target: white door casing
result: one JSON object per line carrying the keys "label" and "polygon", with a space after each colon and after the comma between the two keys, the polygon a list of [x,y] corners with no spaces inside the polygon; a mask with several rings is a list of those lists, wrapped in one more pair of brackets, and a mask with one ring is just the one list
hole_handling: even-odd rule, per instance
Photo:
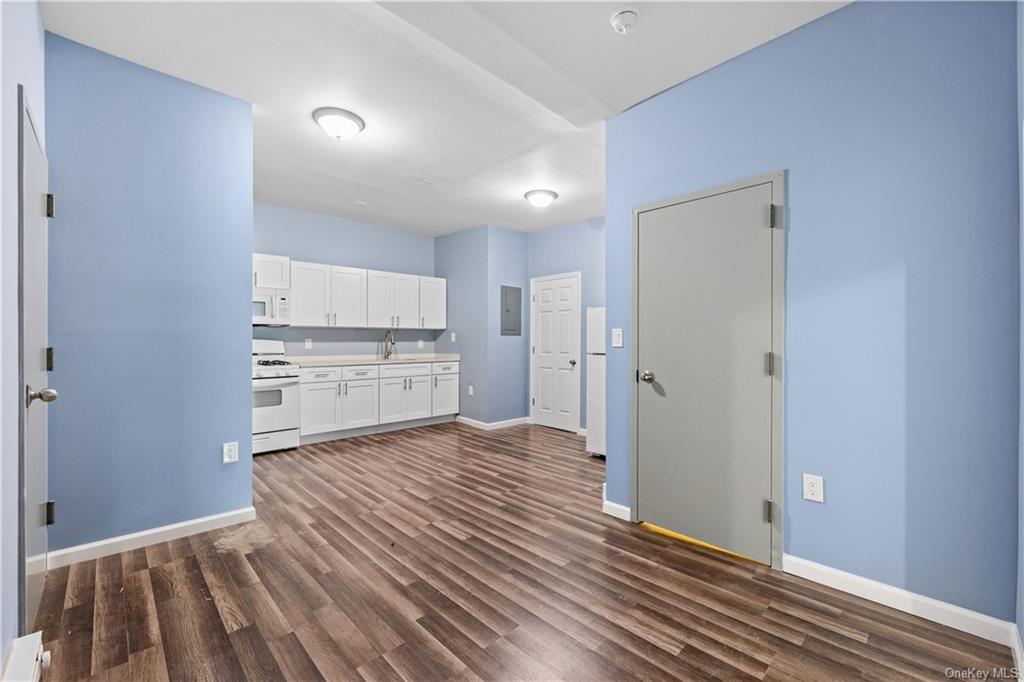
{"label": "white door casing", "polygon": [[576,432],[580,427],[580,402],[582,359],[580,322],[582,274],[577,272],[531,279],[531,351],[530,356],[531,402],[530,409],[531,421],[536,424]]}

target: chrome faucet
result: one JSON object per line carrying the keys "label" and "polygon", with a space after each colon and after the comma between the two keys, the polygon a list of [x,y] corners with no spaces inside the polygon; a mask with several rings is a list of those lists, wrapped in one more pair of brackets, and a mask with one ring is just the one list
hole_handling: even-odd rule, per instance
{"label": "chrome faucet", "polygon": [[383,356],[385,360],[391,358],[394,353],[395,343],[393,333],[391,329],[385,331],[383,343]]}

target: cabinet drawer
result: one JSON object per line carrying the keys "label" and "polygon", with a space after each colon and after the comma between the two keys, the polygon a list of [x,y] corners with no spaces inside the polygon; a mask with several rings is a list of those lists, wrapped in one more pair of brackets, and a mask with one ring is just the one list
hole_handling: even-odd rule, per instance
{"label": "cabinet drawer", "polygon": [[382,365],[380,367],[379,374],[380,378],[403,377],[431,375],[431,365],[428,363],[420,363],[418,364],[404,364]]}
{"label": "cabinet drawer", "polygon": [[335,367],[325,367],[323,368],[305,368],[300,370],[300,379],[301,383],[308,383],[330,381],[337,381],[341,380],[341,368]]}
{"label": "cabinet drawer", "polygon": [[435,362],[432,366],[432,373],[436,375],[439,374],[455,374],[459,373],[459,361],[454,361],[452,362]]}
{"label": "cabinet drawer", "polygon": [[374,379],[378,378],[378,368],[375,364],[368,366],[354,366],[342,368],[342,379],[348,381],[364,379]]}

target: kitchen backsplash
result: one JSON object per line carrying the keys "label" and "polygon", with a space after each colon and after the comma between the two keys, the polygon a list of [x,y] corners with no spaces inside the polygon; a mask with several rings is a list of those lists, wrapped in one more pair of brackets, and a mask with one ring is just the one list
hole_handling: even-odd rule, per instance
{"label": "kitchen backsplash", "polygon": [[[284,341],[287,355],[381,355],[384,329],[349,329],[331,328],[253,327],[253,339],[272,339]],[[394,334],[397,354],[422,353],[434,353],[434,340],[442,333],[438,331],[396,330]],[[308,350],[305,346],[305,339],[312,339],[312,348]],[[419,348],[417,343],[423,340],[423,348]]]}

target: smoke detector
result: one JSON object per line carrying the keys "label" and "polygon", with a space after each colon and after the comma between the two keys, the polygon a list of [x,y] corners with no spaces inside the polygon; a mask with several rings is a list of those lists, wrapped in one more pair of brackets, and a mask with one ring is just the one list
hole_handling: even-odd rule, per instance
{"label": "smoke detector", "polygon": [[634,30],[639,19],[639,10],[633,7],[624,7],[615,12],[610,19],[610,23],[613,29],[620,34],[626,34]]}

